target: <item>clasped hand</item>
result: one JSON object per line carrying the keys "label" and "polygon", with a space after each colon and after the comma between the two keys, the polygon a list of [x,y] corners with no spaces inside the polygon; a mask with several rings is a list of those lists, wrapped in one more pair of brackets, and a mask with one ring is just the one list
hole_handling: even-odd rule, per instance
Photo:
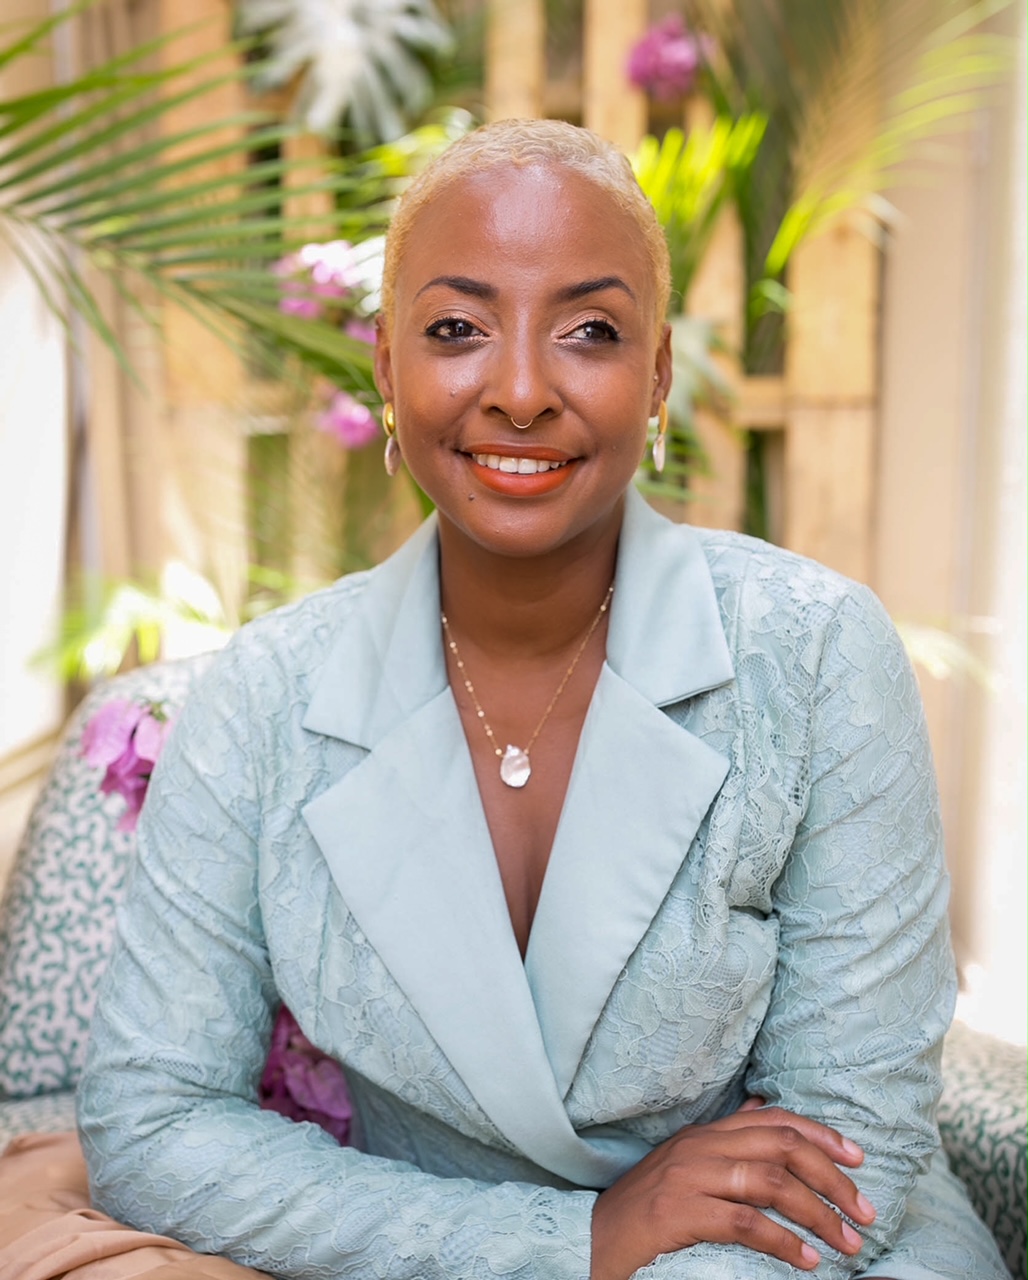
{"label": "clasped hand", "polygon": [[761,1211],[772,1208],[787,1221],[803,1227],[843,1254],[858,1253],[862,1238],[840,1214],[864,1225],[874,1222],[875,1211],[839,1166],[858,1167],[864,1158],[860,1147],[829,1127],[777,1107],[763,1107],[761,1099],[751,1099],[736,1112],[709,1124],[685,1127],[654,1150],[597,1197],[593,1215],[591,1280],[625,1280],[661,1253],[673,1253],[703,1241],[746,1246],[804,1270],[815,1268],[820,1255],[796,1234]]}

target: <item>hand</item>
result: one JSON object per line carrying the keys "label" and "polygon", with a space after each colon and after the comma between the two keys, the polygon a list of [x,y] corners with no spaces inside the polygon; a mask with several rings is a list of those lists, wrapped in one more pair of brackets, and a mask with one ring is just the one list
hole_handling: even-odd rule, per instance
{"label": "hand", "polygon": [[593,1212],[591,1280],[625,1280],[660,1254],[674,1252],[703,1241],[740,1244],[804,1270],[813,1270],[820,1255],[792,1231],[759,1211],[770,1207],[790,1222],[806,1228],[843,1254],[857,1254],[862,1244],[859,1234],[831,1208],[866,1226],[875,1220],[875,1211],[838,1166],[856,1167],[864,1160],[861,1148],[831,1128],[777,1107],[764,1108],[761,1099],[751,1099],[735,1113],[709,1124],[683,1127],[598,1196]]}

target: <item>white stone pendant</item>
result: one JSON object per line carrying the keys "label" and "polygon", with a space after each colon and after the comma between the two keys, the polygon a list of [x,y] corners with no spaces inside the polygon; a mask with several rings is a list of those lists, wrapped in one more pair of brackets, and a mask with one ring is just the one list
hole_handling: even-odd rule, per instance
{"label": "white stone pendant", "polygon": [[401,454],[400,447],[395,435],[390,435],[386,441],[384,455],[384,463],[387,474],[392,477],[398,473],[401,463]]}
{"label": "white stone pendant", "polygon": [[500,772],[501,780],[508,786],[514,788],[523,788],[531,775],[531,767],[528,755],[524,750],[512,744],[508,744],[500,764]]}

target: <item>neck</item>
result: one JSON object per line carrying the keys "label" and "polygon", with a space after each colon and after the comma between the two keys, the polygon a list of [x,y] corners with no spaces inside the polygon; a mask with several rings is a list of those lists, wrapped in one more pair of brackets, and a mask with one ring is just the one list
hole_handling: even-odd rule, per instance
{"label": "neck", "polygon": [[441,603],[462,645],[490,652],[495,657],[544,657],[562,650],[579,639],[592,622],[613,580],[622,512],[620,505],[610,521],[555,551],[537,557],[500,557],[471,542],[442,517],[439,522]]}

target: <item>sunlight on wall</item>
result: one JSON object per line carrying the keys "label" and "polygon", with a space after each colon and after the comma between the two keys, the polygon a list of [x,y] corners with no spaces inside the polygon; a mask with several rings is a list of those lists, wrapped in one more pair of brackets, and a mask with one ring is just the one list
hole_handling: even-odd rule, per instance
{"label": "sunlight on wall", "polygon": [[0,757],[59,726],[62,716],[61,692],[55,680],[28,668],[30,657],[51,641],[59,608],[64,553],[67,470],[65,433],[66,391],[63,330],[44,309],[33,284],[6,246],[0,243]]}
{"label": "sunlight on wall", "polygon": [[1025,853],[1028,831],[1025,779],[1025,730],[1028,707],[1028,637],[1026,633],[1026,559],[1025,524],[1028,459],[1025,426],[1028,396],[1025,354],[1028,338],[1024,284],[1027,268],[1024,230],[1028,216],[1026,188],[1025,44],[1022,39],[1017,97],[1019,108],[1012,139],[1010,224],[1013,228],[1009,293],[993,347],[996,358],[994,383],[1001,388],[995,409],[1002,422],[1002,467],[995,514],[997,544],[1003,562],[997,578],[993,611],[999,627],[990,658],[1000,679],[1000,692],[986,704],[981,794],[977,810],[977,846],[987,853],[983,865],[981,965],[969,967],[961,1015],[971,1024],[1021,1044],[1028,1040],[1028,985],[1025,962],[1025,905],[1028,888]]}

